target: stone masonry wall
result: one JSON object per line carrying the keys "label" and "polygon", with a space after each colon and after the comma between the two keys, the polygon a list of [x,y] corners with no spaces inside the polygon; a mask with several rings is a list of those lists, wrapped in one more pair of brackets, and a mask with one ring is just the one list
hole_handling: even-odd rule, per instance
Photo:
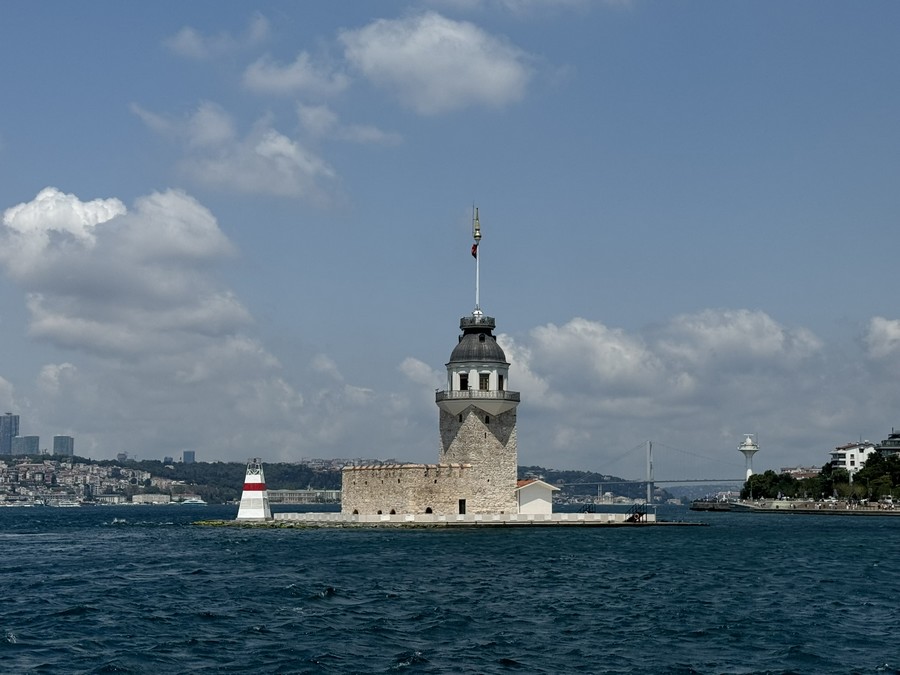
{"label": "stone masonry wall", "polygon": [[474,474],[470,486],[472,494],[467,500],[467,513],[517,513],[516,486],[517,466],[516,409],[511,410],[496,416],[489,415],[479,408],[471,406],[460,415],[452,415],[444,411],[440,411],[441,461],[449,463],[464,463],[472,465]]}
{"label": "stone masonry wall", "polygon": [[473,405],[459,415],[452,415],[444,411],[440,412],[441,451],[439,464],[414,464],[344,467],[342,474],[342,513],[363,515],[420,514],[451,515],[459,514],[460,500],[465,500],[466,514],[516,514],[518,509],[516,494],[517,462],[516,409],[492,417]]}
{"label": "stone masonry wall", "polygon": [[468,508],[475,493],[476,482],[473,466],[466,464],[406,464],[360,467],[345,467],[342,472],[342,513],[367,515],[384,514],[425,514],[429,508],[436,515],[458,515],[459,499],[467,499],[467,513],[475,513]]}

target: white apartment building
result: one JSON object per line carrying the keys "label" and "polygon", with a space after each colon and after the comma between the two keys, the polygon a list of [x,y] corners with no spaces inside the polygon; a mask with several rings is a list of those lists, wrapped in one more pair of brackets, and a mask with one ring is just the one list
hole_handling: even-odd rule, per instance
{"label": "white apartment building", "polygon": [[875,445],[868,441],[860,441],[862,442],[851,443],[837,447],[830,453],[831,459],[830,463],[833,468],[839,468],[846,469],[852,482],[853,476],[862,466],[870,455],[875,452]]}

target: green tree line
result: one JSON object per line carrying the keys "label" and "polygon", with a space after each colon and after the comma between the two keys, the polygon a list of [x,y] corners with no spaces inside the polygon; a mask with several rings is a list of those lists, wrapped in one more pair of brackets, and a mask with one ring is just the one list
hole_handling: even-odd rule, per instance
{"label": "green tree line", "polygon": [[742,488],[741,497],[747,499],[787,497],[792,498],[820,499],[833,497],[841,499],[876,500],[889,496],[900,496],[900,456],[884,457],[878,453],[873,453],[851,479],[849,473],[844,468],[835,468],[830,464],[824,465],[818,475],[811,477],[798,479],[788,474],[777,474],[771,470],[751,476]]}
{"label": "green tree line", "polygon": [[[172,494],[187,493],[197,494],[209,503],[223,503],[239,499],[241,495],[246,471],[246,463],[226,462],[200,462],[165,464],[157,460],[129,461],[101,460],[96,464],[124,469],[147,471],[153,476],[182,482],[186,485],[173,486]],[[263,466],[267,488],[272,489],[300,489],[339,490],[341,486],[341,471],[337,469],[318,470],[304,464],[284,463],[265,463]],[[160,492],[155,488],[148,486],[135,486],[134,492]],[[82,460],[88,463],[92,460]]]}
{"label": "green tree line", "polygon": [[[228,462],[202,462],[165,464],[158,460],[93,460],[89,458],[55,456],[53,459],[112,467],[112,475],[118,478],[125,472],[132,470],[147,471],[153,476],[181,482],[185,484],[173,486],[172,494],[187,493],[197,494],[209,503],[222,503],[240,499],[246,468],[246,463]],[[599,489],[630,498],[641,498],[647,495],[645,483],[631,483],[617,477],[588,471],[547,469],[539,466],[518,466],[518,478],[538,476],[547,483],[557,485],[565,496],[596,496]],[[341,471],[337,469],[318,470],[305,464],[289,463],[263,463],[266,482],[268,489],[300,489],[341,490]],[[160,493],[160,489],[145,481],[141,483],[135,480],[126,491],[127,496],[138,493]],[[662,490],[663,499],[672,496]]]}

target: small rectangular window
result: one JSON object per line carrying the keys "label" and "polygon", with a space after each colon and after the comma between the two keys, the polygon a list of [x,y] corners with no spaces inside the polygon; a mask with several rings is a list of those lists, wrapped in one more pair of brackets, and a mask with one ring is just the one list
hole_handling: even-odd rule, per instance
{"label": "small rectangular window", "polygon": [[483,391],[489,390],[489,378],[490,378],[489,374],[483,373],[479,375],[479,389]]}
{"label": "small rectangular window", "polygon": [[466,500],[464,499],[460,499],[459,502],[459,514],[461,515],[465,515],[466,513]]}

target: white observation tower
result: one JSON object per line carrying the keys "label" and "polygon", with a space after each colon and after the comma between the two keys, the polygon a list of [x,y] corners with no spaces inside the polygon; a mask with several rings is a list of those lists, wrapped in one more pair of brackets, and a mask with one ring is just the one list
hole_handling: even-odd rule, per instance
{"label": "white observation tower", "polygon": [[759,446],[755,438],[755,434],[745,434],[745,440],[738,446],[738,450],[745,456],[746,466],[746,479],[749,479],[753,475],[752,460],[754,454],[759,451]]}

